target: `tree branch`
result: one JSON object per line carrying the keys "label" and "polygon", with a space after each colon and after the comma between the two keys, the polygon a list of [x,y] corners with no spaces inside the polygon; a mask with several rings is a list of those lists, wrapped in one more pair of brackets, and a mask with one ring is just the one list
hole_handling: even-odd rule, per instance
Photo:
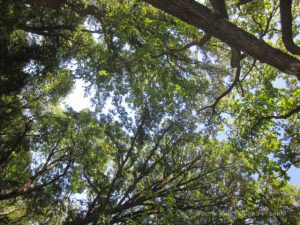
{"label": "tree branch", "polygon": [[300,105],[298,105],[298,106],[287,113],[286,114],[276,115],[265,116],[260,118],[259,119],[252,127],[251,129],[252,131],[257,127],[262,124],[262,123],[264,120],[277,119],[286,119],[295,114],[299,112],[300,112]]}
{"label": "tree branch", "polygon": [[287,54],[282,51],[271,46],[262,40],[260,40],[253,35],[238,27],[219,15],[214,13],[209,9],[203,5],[193,0],[143,0],[146,2],[188,23],[189,24],[197,27],[212,35],[230,46],[234,47],[243,51],[262,62],[274,67],[283,72],[289,74],[296,75],[300,73],[300,61],[294,57]]}
{"label": "tree branch", "polygon": [[283,42],[287,50],[294,54],[300,55],[300,47],[295,44],[293,40],[292,23],[293,20],[292,15],[291,9],[292,5],[292,0],[280,0],[280,12],[281,20],[282,38]]}
{"label": "tree branch", "polygon": [[[216,12],[217,13],[222,17],[226,19],[230,19],[229,18],[226,7],[225,0],[210,0],[211,3],[213,8]],[[239,66],[241,58],[241,54],[239,49],[236,48],[231,46],[231,66],[232,68],[236,68]]]}

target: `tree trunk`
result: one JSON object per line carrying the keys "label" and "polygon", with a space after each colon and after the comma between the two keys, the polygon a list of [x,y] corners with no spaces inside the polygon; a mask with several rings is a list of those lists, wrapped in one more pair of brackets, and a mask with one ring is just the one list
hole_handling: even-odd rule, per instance
{"label": "tree trunk", "polygon": [[269,45],[251,34],[231,23],[226,19],[214,13],[208,8],[194,0],[142,0],[162,10],[188,23],[189,24],[197,27],[212,35],[230,46],[240,49],[261,62],[274,67],[285,73],[296,75],[300,80],[300,61],[286,53]]}

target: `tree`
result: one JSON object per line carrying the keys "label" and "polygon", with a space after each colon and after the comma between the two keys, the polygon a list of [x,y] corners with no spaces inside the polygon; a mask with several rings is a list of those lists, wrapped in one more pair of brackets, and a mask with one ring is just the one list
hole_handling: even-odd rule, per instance
{"label": "tree", "polygon": [[[0,148],[0,224],[62,224],[66,225],[87,224],[299,224],[299,188],[288,184],[287,170],[293,165],[299,165],[299,88],[297,77],[283,74],[279,71],[285,71],[297,75],[297,56],[289,56],[283,46],[293,54],[298,50],[291,41],[291,15],[297,15],[300,5],[274,1],[252,1],[246,5],[239,2],[240,11],[236,6],[236,2],[226,1],[227,10],[223,1],[210,1],[204,6],[189,0],[194,7],[188,15],[197,27],[200,22],[205,32],[148,5],[140,1],[103,0],[99,1],[70,0],[66,1],[46,0],[20,0],[16,1],[0,1],[1,14],[0,47],[3,53],[0,57]],[[93,97],[94,108],[76,112],[69,108],[61,108],[61,101],[71,90],[76,79],[82,79],[90,84],[88,88]],[[170,7],[169,13],[181,12],[188,1],[152,1],[148,2],[160,7]],[[266,56],[267,64],[258,62],[266,55],[262,49],[276,53]],[[234,30],[232,39],[218,33]],[[246,42],[247,38],[254,41],[256,51]],[[280,15],[283,26],[282,32],[277,28]],[[102,107],[109,102],[111,106],[108,112]],[[245,40],[237,40],[235,34],[245,36]],[[218,26],[211,24],[212,20],[219,21]],[[280,35],[286,36],[281,43]],[[210,16],[198,21],[204,15]]]}

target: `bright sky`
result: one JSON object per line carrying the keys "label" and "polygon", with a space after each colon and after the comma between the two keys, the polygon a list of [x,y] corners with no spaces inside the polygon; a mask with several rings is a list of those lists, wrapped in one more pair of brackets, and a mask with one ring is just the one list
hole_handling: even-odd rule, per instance
{"label": "bright sky", "polygon": [[[90,101],[90,97],[85,95],[84,87],[87,86],[82,80],[77,80],[74,87],[73,91],[68,95],[64,101],[65,104],[71,107],[76,111],[79,111],[85,108],[92,108],[92,105]],[[292,184],[299,185],[300,187],[300,168],[292,167],[288,172],[288,174],[291,178],[290,183]],[[106,106],[107,111],[110,106]],[[277,83],[278,86],[282,86],[280,85]]]}
{"label": "bright sky", "polygon": [[89,96],[85,96],[85,92],[84,88],[86,85],[83,80],[79,80],[79,78],[76,82],[72,91],[66,98],[64,101],[65,104],[71,107],[76,111],[79,111],[85,108],[91,108],[92,106],[91,101],[90,103],[90,98]]}

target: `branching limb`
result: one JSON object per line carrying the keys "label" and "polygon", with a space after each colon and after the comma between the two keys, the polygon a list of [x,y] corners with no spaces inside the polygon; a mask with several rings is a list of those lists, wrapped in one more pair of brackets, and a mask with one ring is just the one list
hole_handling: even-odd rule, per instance
{"label": "branching limb", "polygon": [[240,78],[240,74],[241,70],[240,65],[236,70],[235,77],[234,81],[232,83],[222,94],[218,96],[212,105],[209,105],[204,107],[199,110],[198,109],[198,114],[199,113],[204,110],[209,109],[209,108],[212,109],[212,113],[210,118],[209,121],[210,122],[214,116],[216,112],[216,107],[220,100],[230,93],[233,88],[239,83]]}
{"label": "branching limb", "polygon": [[292,7],[292,0],[280,0],[280,12],[281,20],[282,38],[283,42],[287,50],[294,54],[300,55],[300,47],[295,44],[293,40],[292,23],[293,20],[292,15],[291,9]]}
{"label": "branching limb", "polygon": [[250,73],[255,66],[257,60],[255,59],[254,59],[252,64],[242,79],[240,79],[241,68],[239,66],[236,70],[235,78],[232,84],[220,95],[216,98],[215,102],[211,105],[205,106],[198,110],[198,114],[199,113],[207,109],[212,109],[213,111],[211,116],[209,120],[210,122],[216,111],[216,108],[221,99],[223,98],[230,93],[235,86],[239,84],[242,91],[242,96],[243,94],[243,89],[241,85],[244,80]]}
{"label": "branching limb", "polygon": [[[225,0],[210,0],[210,1],[215,12],[217,13],[224,18],[229,19],[229,18],[226,7]],[[230,46],[231,48],[231,67],[234,68],[238,68],[240,63],[241,58],[241,54],[240,50],[234,47]]]}
{"label": "branching limb", "polygon": [[253,130],[255,129],[261,125],[264,121],[274,119],[286,119],[290,117],[295,114],[300,112],[300,105],[298,105],[298,106],[287,113],[278,115],[274,115],[266,116],[259,118],[257,122],[252,126],[251,131],[255,131]]}

